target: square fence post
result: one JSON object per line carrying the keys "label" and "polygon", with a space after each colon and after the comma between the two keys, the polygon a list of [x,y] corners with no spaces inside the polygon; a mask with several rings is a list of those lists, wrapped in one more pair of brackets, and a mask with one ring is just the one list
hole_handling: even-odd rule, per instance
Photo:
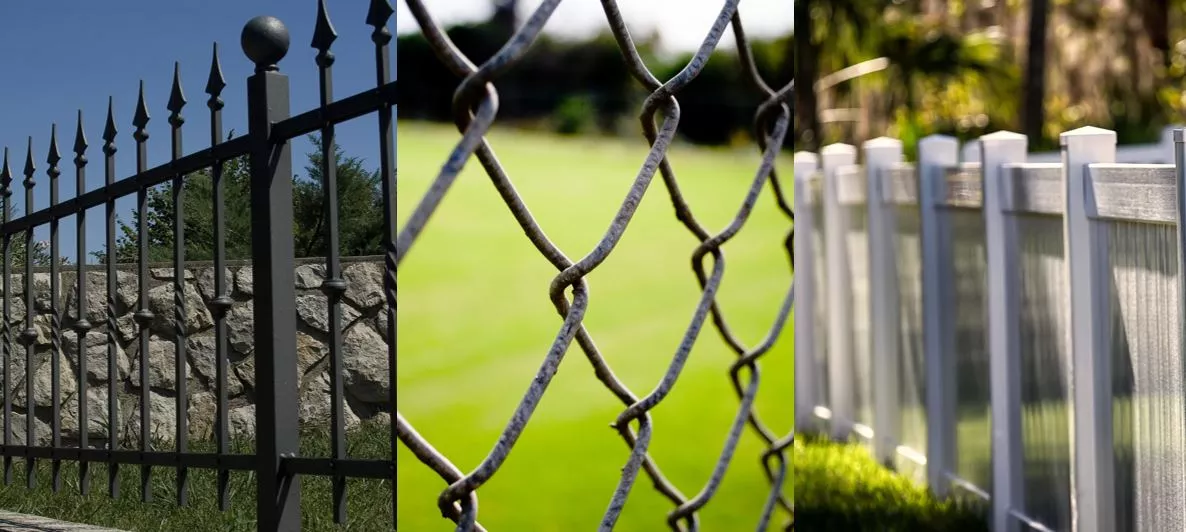
{"label": "square fence post", "polygon": [[1072,424],[1072,521],[1075,532],[1091,532],[1114,530],[1116,526],[1113,447],[1110,288],[1110,275],[1107,259],[1107,234],[1105,224],[1091,219],[1095,209],[1088,164],[1114,162],[1116,151],[1116,133],[1089,126],[1061,134],[1060,138],[1066,206],[1064,222],[1068,287],[1069,346],[1071,351]]}
{"label": "square fence post", "polygon": [[846,440],[851,435],[855,418],[855,405],[853,349],[853,307],[847,239],[851,221],[846,209],[840,203],[837,169],[856,163],[856,148],[846,144],[833,144],[824,147],[820,152],[823,171],[825,248],[827,280],[827,334],[829,383],[831,416],[831,434],[834,439]]}
{"label": "square fence post", "polygon": [[955,137],[933,135],[921,139],[918,146],[918,179],[922,265],[922,327],[925,368],[925,407],[927,419],[927,483],[937,497],[947,497],[950,487],[948,473],[954,469],[956,433],[954,397],[950,390],[954,382],[954,366],[951,359],[954,348],[954,338],[951,333],[951,321],[948,317],[951,303],[948,287],[952,286],[953,276],[950,260],[950,229],[946,218],[941,211],[941,200],[945,195],[945,170],[958,164],[959,146]]}
{"label": "square fence post", "polygon": [[251,138],[250,163],[250,202],[252,225],[252,263],[255,274],[254,323],[256,393],[257,524],[260,531],[295,531],[300,529],[300,481],[283,467],[283,459],[296,457],[299,451],[294,260],[292,162],[290,142],[271,140],[272,125],[290,116],[289,79],[280,73],[277,64],[286,54],[289,42],[288,32],[280,21],[272,17],[258,17],[248,22],[242,33],[242,45],[245,53],[256,65],[255,74],[248,78],[248,125]]}
{"label": "square fence post", "polygon": [[863,143],[867,190],[867,229],[869,249],[869,270],[871,349],[873,374],[874,428],[873,452],[877,460],[886,466],[892,466],[899,441],[900,407],[899,378],[901,374],[898,337],[899,323],[899,299],[897,265],[895,250],[896,228],[894,205],[888,202],[887,187],[883,186],[885,173],[892,165],[903,161],[901,140],[881,137]]}
{"label": "square fence post", "polygon": [[818,222],[814,218],[813,192],[810,184],[819,166],[819,158],[815,153],[797,151],[794,155],[794,166],[795,240],[793,249],[795,258],[794,286],[795,296],[794,306],[795,370],[795,430],[809,430],[819,425],[815,422],[814,409],[818,404],[818,397],[816,379],[820,377],[815,361],[817,349],[816,326],[815,310],[817,297],[815,283],[818,257],[813,254],[813,235]]}
{"label": "square fence post", "polygon": [[980,146],[987,271],[987,339],[990,364],[990,411],[992,442],[992,524],[995,531],[1016,531],[1019,524],[1011,512],[1021,505],[1023,484],[1021,435],[1020,384],[1021,378],[1019,276],[1019,243],[1015,217],[1005,209],[1011,189],[1005,164],[1026,162],[1027,155],[1027,139],[1025,135],[1009,132],[997,132],[980,137]]}

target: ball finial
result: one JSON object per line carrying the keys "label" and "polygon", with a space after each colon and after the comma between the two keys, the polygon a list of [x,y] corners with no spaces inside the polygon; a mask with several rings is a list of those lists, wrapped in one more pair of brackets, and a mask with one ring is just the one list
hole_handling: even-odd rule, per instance
{"label": "ball finial", "polygon": [[257,16],[246,23],[241,35],[241,45],[245,54],[256,66],[257,72],[278,70],[278,62],[287,54],[290,43],[289,33],[285,25],[277,18],[270,16]]}

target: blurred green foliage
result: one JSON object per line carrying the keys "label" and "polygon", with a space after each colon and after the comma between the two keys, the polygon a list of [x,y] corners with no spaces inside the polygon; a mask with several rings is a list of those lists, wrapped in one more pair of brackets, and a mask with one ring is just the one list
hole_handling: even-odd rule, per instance
{"label": "blurred green foliage", "polygon": [[938,532],[946,531],[971,532],[988,530],[986,507],[981,504],[965,499],[937,500],[925,488],[883,467],[874,460],[865,448],[855,444],[833,443],[817,437],[797,435],[793,453],[795,513],[796,528],[800,530]]}
{"label": "blurred green foliage", "polygon": [[[858,109],[854,120],[825,123],[820,128],[821,143],[838,142],[857,143],[880,134],[901,138],[909,149],[920,136],[945,133],[966,141],[996,130],[1022,131],[1024,68],[1035,52],[1027,47],[1031,1],[972,2],[967,0],[799,0],[796,6],[805,6],[811,17],[799,26],[808,27],[819,67],[812,73],[810,61],[799,62],[809,68],[796,73],[803,85],[841,69],[879,56],[890,60],[890,68],[820,92],[817,112],[822,114],[831,109]],[[1186,110],[1186,0],[1126,0],[1120,3],[1097,0],[1050,0],[1044,53],[1044,86],[1041,112],[1042,138],[1030,138],[1031,150],[1056,150],[1059,133],[1090,124],[1116,130],[1119,143],[1155,142],[1165,125],[1181,124]],[[800,117],[812,110],[802,107],[795,112]]]}
{"label": "blurred green foliage", "polygon": [[[543,128],[567,134],[590,132],[615,133],[626,129],[636,135],[639,130],[639,111],[648,91],[633,77],[612,34],[605,32],[588,39],[565,39],[546,34],[537,39],[525,57],[497,79],[500,123]],[[679,130],[682,139],[698,144],[718,145],[730,143],[740,132],[752,136],[754,112],[764,98],[744,72],[736,50],[721,48],[713,54],[702,72],[677,95],[681,110]],[[397,66],[400,71],[401,119],[453,122],[452,99],[460,79],[446,69],[420,32],[399,36]],[[494,55],[506,41],[506,30],[493,22],[452,26],[446,32],[458,48],[477,65]],[[769,85],[779,87],[791,80],[790,46],[791,35],[776,39],[751,39],[754,62]],[[641,57],[659,80],[666,82],[685,68],[692,54],[660,55],[657,35],[634,35]],[[784,145],[790,150],[791,140],[789,135]]]}

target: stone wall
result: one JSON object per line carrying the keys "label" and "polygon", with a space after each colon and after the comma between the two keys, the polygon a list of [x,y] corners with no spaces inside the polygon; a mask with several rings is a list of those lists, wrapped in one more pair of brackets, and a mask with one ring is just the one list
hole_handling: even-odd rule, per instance
{"label": "stone wall", "polygon": [[[367,418],[390,416],[388,346],[386,304],[382,289],[384,267],[381,256],[343,259],[343,272],[347,285],[342,307],[343,378],[346,394],[348,428]],[[191,440],[211,438],[215,416],[216,343],[215,320],[207,304],[215,297],[215,277],[212,263],[189,263],[184,271],[186,314],[184,318],[189,433]],[[328,425],[330,407],[328,298],[319,290],[325,271],[323,258],[297,261],[295,269],[300,418],[303,424]],[[176,430],[176,335],[172,265],[152,265],[147,294],[154,317],[147,328],[151,432],[161,442],[173,442]],[[233,262],[225,268],[227,291],[234,302],[227,316],[229,416],[232,434],[250,436],[254,429],[254,366],[253,271],[249,262]],[[116,365],[119,425],[124,443],[135,443],[140,433],[141,354],[139,328],[133,317],[139,302],[138,268],[135,264],[117,267],[117,291],[111,296],[115,311]],[[81,345],[86,360],[87,406],[91,443],[104,443],[108,434],[108,368],[106,268],[92,265],[85,273],[87,284],[85,318],[93,325]],[[34,316],[33,399],[37,445],[49,442],[52,399],[52,348],[50,273],[41,267],[33,275]],[[78,321],[79,307],[75,268],[64,268],[60,280],[62,325],[59,386],[63,440],[70,443],[78,440],[79,338],[70,327]],[[14,404],[11,430],[17,443],[25,443],[26,387],[26,350],[15,340],[25,328],[24,276],[14,273],[10,299],[13,343],[8,388]],[[0,280],[0,297],[5,294]]]}

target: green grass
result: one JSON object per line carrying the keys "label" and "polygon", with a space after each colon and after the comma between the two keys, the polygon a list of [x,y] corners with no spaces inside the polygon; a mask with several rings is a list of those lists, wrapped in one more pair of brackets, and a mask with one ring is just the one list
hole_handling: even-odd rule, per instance
{"label": "green grass", "polygon": [[[475,159],[471,161],[400,268],[398,399],[401,412],[437,448],[468,473],[488,454],[534,376],[562,322],[548,300],[548,286],[556,272],[525,237]],[[595,528],[605,510],[630,451],[609,425],[624,408],[595,378],[580,349],[574,343],[521,439],[499,472],[479,490],[479,521],[492,530],[568,531]],[[640,397],[651,391],[661,379],[691,319],[700,292],[689,262],[698,241],[677,222],[662,181],[656,176],[623,240],[607,261],[588,277],[591,301],[585,323],[614,370]],[[547,234],[575,261],[589,252],[603,235],[647,155],[646,141],[572,139],[495,129],[488,137],[520,193]],[[689,497],[697,493],[708,480],[738,406],[726,371],[734,358],[710,323],[705,325],[674,390],[654,411],[655,435],[649,450],[668,477]],[[766,187],[745,229],[725,246],[727,268],[718,298],[733,329],[748,345],[758,344],[772,323],[792,277],[782,245],[789,224]],[[675,147],[669,154],[683,191],[698,219],[714,233],[724,228],[734,216],[759,164],[757,149],[738,151]],[[762,449],[758,438],[747,431],[719,490],[701,514],[703,530],[744,530],[754,525],[769,491],[759,460]],[[397,206],[403,221],[436,175],[459,136],[453,128],[401,122],[399,142],[400,189]],[[446,483],[401,447],[397,455],[398,527],[410,531],[452,530],[450,522],[441,518],[435,503]],[[785,434],[793,424],[793,343],[789,322],[779,342],[762,360],[762,380],[757,407],[772,428]],[[665,516],[672,508],[643,475],[635,485],[616,531],[666,530]],[[786,189],[790,189],[790,157],[779,161]]]}
{"label": "green grass", "polygon": [[971,532],[987,529],[984,509],[967,500],[936,500],[925,488],[901,475],[896,474],[878,464],[863,446],[852,444],[840,444],[801,436],[796,438],[793,457],[796,492],[796,527],[802,530],[861,531],[884,531]]}
{"label": "green grass", "polygon": [[[221,513],[217,507],[217,476],[214,470],[190,469],[189,505],[183,508],[177,505],[176,472],[168,468],[154,468],[152,475],[153,500],[147,504],[140,501],[140,467],[126,464],[119,466],[120,497],[112,501],[107,490],[108,467],[104,464],[91,464],[91,487],[89,496],[79,495],[79,476],[77,463],[62,462],[62,490],[55,494],[51,489],[51,463],[40,459],[36,473],[36,487],[31,491],[26,488],[25,463],[14,459],[12,485],[0,486],[0,508],[11,511],[132,531],[154,532],[168,530],[207,531],[256,531],[255,476],[248,472],[231,473],[230,479],[231,509]],[[302,530],[334,530],[371,531],[390,529],[391,517],[391,481],[353,480],[348,482],[347,502],[349,515],[347,526],[340,527],[332,523],[332,487],[328,478],[302,477]],[[390,456],[390,425],[365,422],[361,428],[347,435],[349,454],[354,457],[377,458]],[[303,456],[329,456],[328,434],[305,433],[301,450]],[[231,450],[238,453],[251,453],[252,442],[236,442]],[[194,452],[212,452],[216,449],[209,443],[193,443],[190,450]]]}

